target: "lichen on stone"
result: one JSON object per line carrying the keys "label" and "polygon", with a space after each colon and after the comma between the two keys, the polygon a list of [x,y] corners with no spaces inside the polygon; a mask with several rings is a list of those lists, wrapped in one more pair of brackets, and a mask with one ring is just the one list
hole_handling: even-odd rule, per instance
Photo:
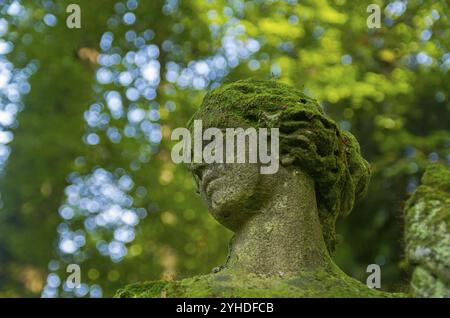
{"label": "lichen on stone", "polygon": [[405,228],[406,258],[414,267],[411,283],[411,291],[413,295],[421,297],[450,297],[450,169],[446,166],[438,164],[433,164],[426,171],[422,179],[422,183],[408,200],[405,207]]}
{"label": "lichen on stone", "polygon": [[332,119],[327,116],[317,101],[305,95],[302,91],[275,80],[262,80],[246,79],[223,85],[209,92],[205,97],[201,106],[191,120],[199,119],[203,120],[203,127],[233,128],[240,127],[249,127],[280,128],[280,156],[292,158],[292,163],[308,174],[314,179],[320,218],[323,229],[323,234],[329,250],[334,251],[336,241],[335,224],[337,219],[350,213],[356,200],[364,195],[368,186],[370,175],[370,167],[366,160],[362,158],[357,140],[348,132],[341,130]]}

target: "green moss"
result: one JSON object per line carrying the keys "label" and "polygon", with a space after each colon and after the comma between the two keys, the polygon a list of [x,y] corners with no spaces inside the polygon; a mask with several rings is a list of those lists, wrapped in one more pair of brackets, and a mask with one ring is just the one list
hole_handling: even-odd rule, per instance
{"label": "green moss", "polygon": [[150,297],[160,297],[164,295],[164,291],[168,289],[170,282],[164,281],[156,281],[154,282],[135,283],[129,285],[125,288],[118,291],[116,295],[117,297],[128,298],[132,298],[142,293],[144,289],[149,296]]}
{"label": "green moss", "polygon": [[346,216],[352,209],[355,201],[365,194],[369,182],[370,172],[368,163],[361,157],[359,146],[356,140],[350,133],[340,130],[334,121],[327,117],[319,104],[313,99],[307,96],[297,89],[273,80],[264,81],[251,79],[246,79],[223,85],[211,91],[206,95],[200,108],[190,121],[200,118],[203,122],[203,127],[233,128],[240,127],[251,127],[280,128],[280,155],[292,159],[291,162],[314,179],[320,218],[326,243],[330,251],[334,250],[336,238],[335,231],[336,220],[341,216]]}
{"label": "green moss", "polygon": [[422,183],[407,202],[405,209],[405,226],[406,256],[408,261],[415,266],[411,284],[413,295],[424,297],[450,296],[450,170],[447,166],[435,164],[428,168],[422,179]]}
{"label": "green moss", "polygon": [[450,290],[448,286],[435,275],[425,268],[421,267],[416,267],[413,272],[411,280],[411,291],[414,296],[419,297],[450,297]]}
{"label": "green moss", "polygon": [[230,298],[253,297],[261,298],[272,297],[278,298],[287,297],[332,297],[336,298],[355,297],[404,297],[404,294],[391,294],[371,289],[357,281],[345,275],[339,275],[322,271],[305,272],[295,276],[267,276],[261,275],[217,274],[204,275],[178,281],[160,282],[152,282],[130,285],[117,292],[116,297],[136,297],[140,298],[153,297],[189,297],[209,298],[218,297]]}

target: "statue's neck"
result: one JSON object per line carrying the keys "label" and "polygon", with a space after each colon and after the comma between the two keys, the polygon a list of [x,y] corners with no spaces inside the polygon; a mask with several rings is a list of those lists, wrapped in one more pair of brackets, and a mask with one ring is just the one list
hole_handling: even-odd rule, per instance
{"label": "statue's neck", "polygon": [[[307,176],[301,175],[296,178],[283,178],[278,186],[271,188],[272,193],[270,202],[261,208],[258,213],[254,216],[236,232],[231,244],[229,258],[226,265],[226,269],[262,274],[292,274],[319,269],[329,269],[334,266],[325,245],[318,215],[313,183]],[[291,171],[290,173],[301,174],[301,172]]]}

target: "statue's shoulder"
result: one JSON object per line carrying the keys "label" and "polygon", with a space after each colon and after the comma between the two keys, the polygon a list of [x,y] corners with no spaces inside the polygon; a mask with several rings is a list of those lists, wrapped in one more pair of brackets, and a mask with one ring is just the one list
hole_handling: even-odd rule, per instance
{"label": "statue's shoulder", "polygon": [[180,280],[150,281],[130,284],[117,291],[115,297],[124,298],[159,298],[194,297],[214,297],[213,292],[213,287],[218,285],[219,280],[215,279],[214,273],[209,275],[200,275]]}
{"label": "statue's shoulder", "polygon": [[180,280],[160,281],[150,281],[131,284],[117,291],[115,297],[124,298],[159,298],[194,297],[215,297],[211,293],[211,287],[216,285],[213,274],[209,275],[200,275]]}
{"label": "statue's shoulder", "polygon": [[354,279],[337,277],[323,272],[313,272],[290,276],[278,275],[274,276],[260,275],[248,275],[231,274],[219,272],[214,274],[196,276],[178,281],[156,281],[132,284],[118,291],[116,297],[127,298],[131,297],[136,298],[175,298],[179,297],[186,298],[212,298],[216,297],[225,298],[243,298],[248,297],[267,298],[271,297],[278,298],[287,297],[291,298],[306,297],[336,297],[340,298],[351,297],[402,297],[401,294],[386,293],[371,289]]}
{"label": "statue's shoulder", "polygon": [[120,298],[162,298],[166,297],[166,290],[174,283],[170,281],[147,281],[145,282],[141,282],[130,284],[120,289],[116,292],[115,297]]}

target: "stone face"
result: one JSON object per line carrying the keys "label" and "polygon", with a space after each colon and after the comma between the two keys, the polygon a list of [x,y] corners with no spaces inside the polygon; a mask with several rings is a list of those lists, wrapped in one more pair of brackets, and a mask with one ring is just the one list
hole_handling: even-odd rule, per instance
{"label": "stone face", "polygon": [[429,167],[422,178],[422,183],[407,202],[405,209],[405,228],[406,256],[408,261],[415,266],[411,282],[411,291],[413,295],[421,297],[450,297],[450,170],[447,166],[435,164]]}

